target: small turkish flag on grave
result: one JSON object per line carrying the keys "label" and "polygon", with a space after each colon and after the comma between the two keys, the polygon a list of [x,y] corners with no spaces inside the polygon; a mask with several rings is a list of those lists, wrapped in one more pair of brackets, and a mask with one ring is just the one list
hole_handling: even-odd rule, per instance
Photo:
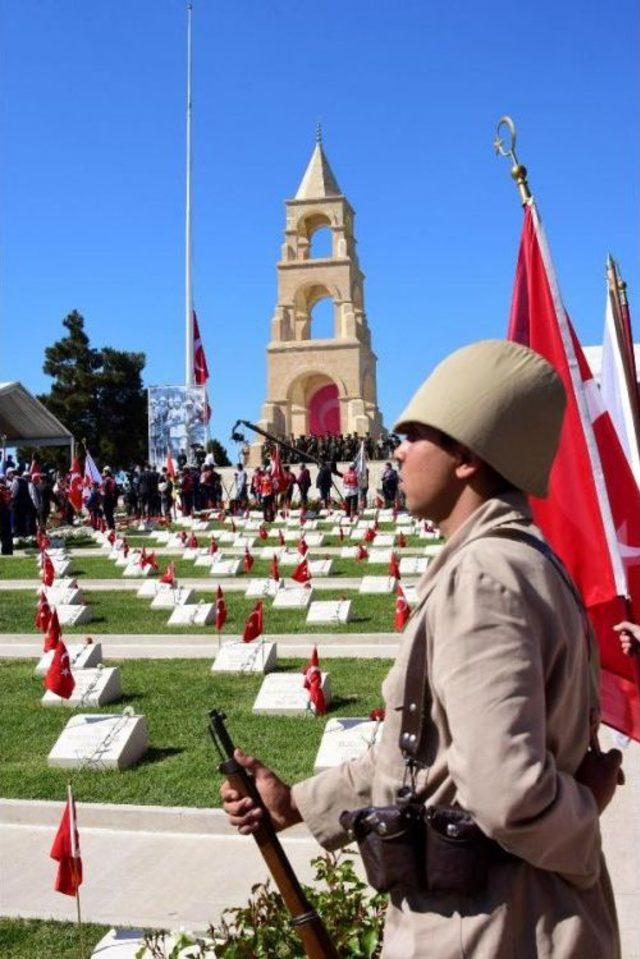
{"label": "small turkish flag on grave", "polygon": [[213,535],[210,540],[209,549],[209,554],[214,555],[218,550],[218,545],[216,540]]}
{"label": "small turkish flag on grave", "polygon": [[265,526],[261,526],[259,530],[259,535],[260,539],[265,540],[266,540],[268,535],[267,530]]}
{"label": "small turkish flag on grave", "polygon": [[196,549],[200,547],[199,546],[198,540],[194,532],[192,534],[188,542],[189,549],[190,548]]}
{"label": "small turkish flag on grave", "polygon": [[35,627],[44,633],[47,630],[51,616],[51,609],[45,595],[42,591],[39,597],[36,616],[35,619]]}
{"label": "small turkish flag on grave", "polygon": [[50,852],[50,857],[58,862],[58,867],[54,889],[66,895],[75,896],[82,881],[82,862],[80,854],[79,837],[77,826],[75,801],[69,785],[67,803]]}
{"label": "small turkish flag on grave", "polygon": [[154,552],[147,555],[144,548],[143,548],[140,559],[140,567],[143,569],[149,566],[155,571],[158,571],[158,565],[156,557]]}
{"label": "small turkish flag on grave", "polygon": [[401,579],[399,564],[397,555],[392,551],[389,565],[388,572],[389,576],[397,580]]}
{"label": "small turkish flag on grave", "polygon": [[50,691],[67,700],[71,695],[75,686],[75,682],[71,670],[69,656],[65,644],[60,638],[54,651],[52,660],[44,680],[44,684]]}
{"label": "small turkish flag on grave", "polygon": [[279,545],[281,546],[285,546],[285,539],[282,530],[278,530],[278,535]]}
{"label": "small turkish flag on grave", "polygon": [[42,581],[44,585],[48,587],[52,586],[55,576],[55,571],[53,563],[51,559],[46,552],[43,551],[42,556]]}
{"label": "small turkish flag on grave", "polygon": [[297,566],[291,577],[296,582],[303,584],[310,582],[311,576],[306,557]]}
{"label": "small turkish flag on grave", "polygon": [[176,573],[175,566],[174,562],[169,562],[165,571],[158,581],[161,583],[171,585],[172,587],[176,587]]}
{"label": "small turkish flag on grave", "polygon": [[317,648],[315,645],[310,660],[303,668],[302,671],[304,675],[304,688],[308,690],[309,694],[309,701],[314,712],[318,715],[324,715],[327,711],[326,703],[323,691],[321,685],[322,679]]}
{"label": "small turkish flag on grave", "polygon": [[396,631],[402,631],[410,617],[410,611],[408,602],[400,584],[398,583],[396,592],[395,615],[395,627]]}
{"label": "small turkish flag on grave", "polygon": [[51,613],[44,639],[44,652],[57,649],[62,633],[56,609],[54,607]]}
{"label": "small turkish flag on grave", "polygon": [[217,631],[221,631],[227,619],[227,610],[222,589],[220,585],[218,585],[216,601],[215,618],[215,627]]}
{"label": "small turkish flag on grave", "polygon": [[363,538],[363,542],[367,543],[371,543],[375,540],[376,533],[375,528],[369,527],[365,532]]}
{"label": "small turkish flag on grave", "polygon": [[271,562],[270,573],[270,578],[278,582],[280,578],[278,559],[276,555],[274,555]]}
{"label": "small turkish flag on grave", "polygon": [[356,553],[355,559],[359,561],[363,560],[367,558],[369,554],[365,547],[360,543],[357,548]]}
{"label": "small turkish flag on grave", "polygon": [[262,601],[258,601],[245,623],[243,634],[243,642],[250,642],[259,637],[263,631],[263,605]]}
{"label": "small turkish flag on grave", "polygon": [[298,543],[297,547],[298,551],[303,557],[307,554],[308,550],[308,546],[303,535]]}
{"label": "small turkish flag on grave", "polygon": [[406,537],[405,537],[403,532],[401,531],[398,535],[396,539],[396,544],[397,542],[398,547],[402,548],[406,547]]}
{"label": "small turkish flag on grave", "polygon": [[243,569],[245,573],[251,572],[254,563],[254,559],[249,550],[246,546],[243,558]]}
{"label": "small turkish flag on grave", "polygon": [[111,530],[107,538],[109,543],[113,546],[113,543],[114,545],[116,539],[116,535],[114,530]]}

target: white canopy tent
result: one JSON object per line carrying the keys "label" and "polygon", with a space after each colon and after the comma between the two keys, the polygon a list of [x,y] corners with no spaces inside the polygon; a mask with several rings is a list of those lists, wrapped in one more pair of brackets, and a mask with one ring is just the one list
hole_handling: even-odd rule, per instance
{"label": "white canopy tent", "polygon": [[74,437],[47,408],[18,381],[0,383],[0,437],[3,448],[22,446],[68,446],[73,449]]}

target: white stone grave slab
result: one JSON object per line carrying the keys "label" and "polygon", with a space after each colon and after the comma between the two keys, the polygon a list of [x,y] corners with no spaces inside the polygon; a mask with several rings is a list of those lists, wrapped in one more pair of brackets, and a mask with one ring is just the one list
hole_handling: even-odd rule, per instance
{"label": "white stone grave slab", "polygon": [[302,531],[298,528],[294,530],[287,529],[283,533],[284,541],[290,543],[293,542],[298,542],[302,537]]}
{"label": "white stone grave slab", "polygon": [[[70,555],[66,547],[50,548],[45,551],[52,561],[68,559]],[[37,559],[38,566],[43,566],[42,554],[39,552]]]}
{"label": "white stone grave slab", "polygon": [[266,560],[271,560],[275,554],[278,559],[280,559],[281,554],[285,551],[285,547],[277,545],[270,546],[262,547],[259,551],[259,558]]}
{"label": "white stone grave slab", "polygon": [[59,620],[60,626],[64,627],[66,626],[71,627],[90,622],[92,618],[91,614],[90,607],[86,605],[76,605],[54,604]]}
{"label": "white stone grave slab", "polygon": [[115,562],[116,567],[125,569],[129,566],[137,563],[140,555],[140,551],[130,549],[126,557],[123,552],[120,552]]}
{"label": "white stone grave slab", "polygon": [[391,560],[391,556],[393,551],[391,548],[377,549],[378,541],[376,537],[376,548],[369,548],[369,553],[368,564],[388,564]]}
{"label": "white stone grave slab", "polygon": [[329,601],[325,600],[323,601],[314,601],[310,604],[306,620],[308,624],[343,624],[349,622],[351,618],[351,600]]}
{"label": "white stone grave slab", "polygon": [[224,530],[217,534],[216,537],[218,543],[225,544],[229,545],[234,544],[237,534],[231,531]]}
{"label": "white stone grave slab", "polygon": [[408,557],[401,557],[399,566],[401,575],[420,575],[426,571],[429,561],[428,557],[421,557],[412,556]]}
{"label": "white stone grave slab", "polygon": [[151,606],[152,609],[165,609],[195,603],[195,590],[190,587],[179,587],[173,588],[167,584],[159,584],[165,587],[157,592],[152,601]]}
{"label": "white stone grave slab", "polygon": [[323,545],[325,540],[324,534],[320,532],[306,532],[306,528],[305,526],[304,537],[306,542],[309,547],[318,547]]}
{"label": "white stone grave slab", "polygon": [[155,531],[150,534],[150,538],[160,544],[167,544],[171,538],[172,534],[166,530],[158,530],[160,531]]}
{"label": "white stone grave slab", "polygon": [[195,532],[205,532],[208,528],[208,521],[202,520],[194,520],[191,525],[192,530]]}
{"label": "white stone grave slab", "polygon": [[[70,662],[71,667],[73,671],[95,667],[102,662],[102,650],[101,643],[90,643],[70,644],[66,646]],[[44,676],[48,670],[55,651],[51,650],[43,654],[36,667],[35,671],[35,675],[40,676]]]}
{"label": "white stone grave slab", "polygon": [[[54,581],[54,585],[57,589],[64,590],[70,590],[78,588],[77,580],[73,577],[56,577]],[[54,587],[44,587],[43,584],[39,584],[36,589],[36,595],[39,596],[42,591],[53,588]]]}
{"label": "white stone grave slab", "polygon": [[271,672],[277,665],[277,643],[255,641],[251,643],[238,642],[226,643],[222,645],[211,667],[211,672],[264,673]]}
{"label": "white stone grave slab", "polygon": [[254,579],[250,580],[244,594],[248,598],[274,597],[281,591],[284,584],[282,579],[276,580],[269,578],[263,578],[261,579]]}
{"label": "white stone grave slab", "polygon": [[241,568],[242,562],[240,559],[218,559],[218,554],[215,554],[214,558],[215,562],[211,564],[210,571],[212,576],[236,576],[239,572]]}
{"label": "white stone grave slab", "polygon": [[53,586],[49,587],[43,587],[48,603],[54,605],[81,605],[84,601],[82,590],[77,587],[61,587],[56,579]]}
{"label": "white stone grave slab", "polygon": [[417,587],[414,585],[403,584],[402,586],[408,605],[412,607],[417,605],[418,599],[417,591]]}
{"label": "white stone grave slab", "polygon": [[[271,673],[265,677],[252,708],[253,714],[268,715],[304,715],[311,711],[309,704],[309,693],[304,687],[304,677],[302,673]],[[331,703],[331,690],[328,673],[321,672],[321,686],[327,706]]]}
{"label": "white stone grave slab", "polygon": [[340,550],[340,557],[346,559],[356,559],[358,551],[358,546],[343,546]]}
{"label": "white stone grave slab", "polygon": [[213,564],[215,557],[220,554],[210,554],[205,551],[196,557],[194,564],[195,567],[209,567]]}
{"label": "white stone grave slab", "polygon": [[375,540],[375,544],[376,548],[393,547],[395,539],[395,534],[385,533],[377,533]]}
{"label": "white stone grave slab", "polygon": [[[242,521],[244,530],[247,532],[255,532],[259,531],[263,524],[262,520],[256,519],[249,519],[245,521]],[[236,526],[239,526],[238,520],[236,520]]]}
{"label": "white stone grave slab", "polygon": [[395,589],[396,585],[396,581],[394,577],[384,576],[364,576],[361,581],[358,592],[362,594],[385,594],[392,593]]}
{"label": "white stone grave slab", "polygon": [[389,508],[381,508],[378,512],[378,518],[379,522],[393,522],[394,516],[393,509]]}
{"label": "white stone grave slab", "polygon": [[363,718],[332,718],[327,721],[318,752],[315,759],[314,768],[314,773],[348,762],[361,758],[375,743],[379,741],[382,734],[383,723]]}
{"label": "white stone grave slab", "polygon": [[124,569],[123,576],[127,578],[146,578],[153,575],[155,571],[148,564],[143,567],[142,568],[136,560],[132,564],[130,561]]}
{"label": "white stone grave slab", "polygon": [[333,567],[333,560],[329,559],[313,560],[309,560],[307,555],[309,573],[313,576],[318,577],[322,577],[329,576]]}
{"label": "white stone grave slab", "polygon": [[283,567],[288,567],[297,566],[303,558],[301,554],[296,550],[285,550],[281,554],[279,558],[279,564]]}
{"label": "white stone grave slab", "polygon": [[202,553],[202,547],[186,547],[183,551],[182,555],[182,559],[189,561],[193,561],[197,559]]}
{"label": "white stone grave slab", "polygon": [[256,542],[256,537],[247,536],[241,535],[236,535],[233,540],[232,545],[237,548],[251,548]]}
{"label": "white stone grave slab", "polygon": [[209,625],[215,621],[215,604],[199,603],[178,606],[174,609],[168,621],[169,625],[185,626],[194,625],[204,626]]}
{"label": "white stone grave slab", "polygon": [[46,690],[41,700],[42,706],[53,707],[65,706],[72,708],[91,707],[95,708],[103,706],[118,700],[122,694],[121,679],[119,667],[100,667],[90,668],[73,671],[75,686],[71,696],[67,699],[61,698],[50,691]]}
{"label": "white stone grave slab", "polygon": [[166,544],[168,548],[180,548],[184,547],[184,543],[182,537],[178,534],[172,532],[167,540]]}
{"label": "white stone grave slab", "polygon": [[140,586],[136,592],[136,596],[139,598],[154,598],[158,593],[167,588],[171,588],[165,584],[161,583],[157,580],[147,580]]}
{"label": "white stone grave slab", "polygon": [[318,519],[306,519],[304,522],[298,521],[300,525],[306,536],[307,531],[314,531],[318,529],[319,523]]}
{"label": "white stone grave slab", "polygon": [[62,560],[52,559],[55,575],[57,577],[65,577],[72,573],[73,566],[71,560],[60,559]]}
{"label": "white stone grave slab", "polygon": [[443,548],[444,544],[431,544],[424,547],[424,555],[430,557],[435,557],[440,553]]}
{"label": "white stone grave slab", "polygon": [[350,530],[343,526],[339,526],[335,525],[328,528],[328,533],[330,536],[339,537],[341,529],[342,529],[344,537],[350,536]]}
{"label": "white stone grave slab", "polygon": [[413,525],[414,521],[412,516],[406,513],[402,513],[397,516],[396,521],[396,526],[406,526]]}
{"label": "white stone grave slab", "polygon": [[307,609],[313,597],[314,591],[312,588],[286,588],[278,592],[275,596],[273,602],[273,608],[290,609]]}
{"label": "white stone grave slab", "polygon": [[136,763],[146,752],[148,741],[146,716],[126,713],[119,714],[76,714],[71,717],[48,756],[48,766],[62,768],[86,768],[97,771],[106,770],[122,770]]}

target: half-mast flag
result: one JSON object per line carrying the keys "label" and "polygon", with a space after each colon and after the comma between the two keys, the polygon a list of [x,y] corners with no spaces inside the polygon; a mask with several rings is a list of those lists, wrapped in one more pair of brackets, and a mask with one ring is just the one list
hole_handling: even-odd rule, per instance
{"label": "half-mast flag", "polygon": [[75,896],[82,881],[82,864],[77,823],[75,801],[69,785],[67,801],[60,824],[50,851],[50,857],[58,862],[58,867],[54,889],[66,895]]}
{"label": "half-mast flag", "polygon": [[193,371],[194,381],[196,385],[205,385],[209,378],[209,373],[202,340],[197,319],[196,311],[192,307],[193,339],[193,359],[194,367]]}
{"label": "half-mast flag", "polygon": [[548,498],[531,500],[535,518],[550,544],[566,564],[585,601],[600,647],[602,719],[609,725],[640,741],[640,698],[638,678],[633,660],[624,656],[612,626],[626,619],[638,620],[640,613],[640,494],[608,413],[604,409],[601,397],[562,301],[548,247],[535,204],[526,204],[509,325],[509,337],[539,352],[554,366],[566,389],[567,405],[561,440],[550,478]]}

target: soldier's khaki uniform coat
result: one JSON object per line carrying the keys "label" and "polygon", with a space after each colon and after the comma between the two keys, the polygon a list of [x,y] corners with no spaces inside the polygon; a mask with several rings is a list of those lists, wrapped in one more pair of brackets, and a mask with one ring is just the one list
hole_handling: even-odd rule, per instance
{"label": "soldier's khaki uniform coat", "polygon": [[405,775],[398,744],[407,657],[420,619],[425,623],[432,722],[424,768],[417,775],[418,791],[427,803],[458,804],[472,814],[484,832],[522,860],[491,865],[487,891],[480,896],[424,895],[411,891],[393,896],[386,921],[383,959],[618,959],[619,949],[615,909],[601,849],[598,813],[593,795],[572,777],[588,748],[590,711],[597,710],[596,665],[576,602],[550,561],[526,544],[489,536],[497,526],[515,527],[536,533],[524,495],[511,494],[489,500],[454,534],[418,584],[419,608],[406,630],[398,657],[383,684],[386,714],[382,742],[360,760],[331,769],[294,786],[294,796],[306,823],[323,847],[337,848],[348,840],[337,821],[342,810],[392,803]]}

